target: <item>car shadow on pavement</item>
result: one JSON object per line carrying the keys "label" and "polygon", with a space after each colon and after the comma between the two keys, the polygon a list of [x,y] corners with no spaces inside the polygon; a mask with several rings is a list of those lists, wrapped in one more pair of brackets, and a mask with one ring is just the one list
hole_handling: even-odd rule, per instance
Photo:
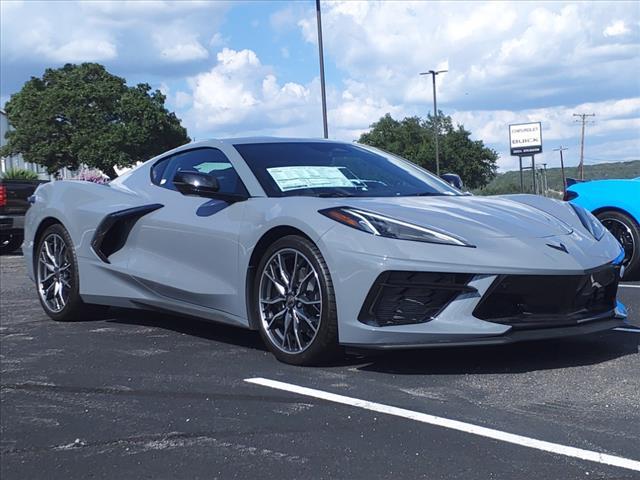
{"label": "car shadow on pavement", "polygon": [[617,331],[606,332],[571,338],[493,346],[459,347],[403,351],[399,352],[386,352],[370,359],[370,363],[359,366],[358,370],[405,375],[446,374],[506,374],[594,365],[629,355],[633,355],[639,352],[640,334]]}
{"label": "car shadow on pavement", "polygon": [[159,328],[214,341],[263,351],[267,350],[262,341],[258,332],[196,318],[180,316],[157,312],[142,310],[112,309],[104,320],[108,322]]}
{"label": "car shadow on pavement", "polygon": [[[405,375],[446,374],[474,374],[519,373],[540,370],[549,370],[598,364],[639,352],[640,334],[616,331],[610,331],[570,338],[492,346],[457,347],[382,352],[368,351],[351,351],[325,367],[331,368],[354,367],[358,370]],[[258,332],[194,318],[149,311],[113,309],[105,320],[110,323],[118,323],[159,328],[214,341],[261,351],[267,351]]]}

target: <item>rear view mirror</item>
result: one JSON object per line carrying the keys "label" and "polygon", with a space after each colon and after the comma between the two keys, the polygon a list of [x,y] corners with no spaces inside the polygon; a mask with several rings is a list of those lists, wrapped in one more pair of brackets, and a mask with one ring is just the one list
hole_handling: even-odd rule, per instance
{"label": "rear view mirror", "polygon": [[173,184],[178,191],[184,195],[190,195],[211,198],[215,197],[219,189],[219,185],[217,179],[213,176],[206,173],[195,171],[177,171],[173,179]]}
{"label": "rear view mirror", "polygon": [[441,175],[441,178],[454,187],[460,190],[462,190],[464,186],[463,182],[460,176],[456,174],[452,173],[446,173]]}

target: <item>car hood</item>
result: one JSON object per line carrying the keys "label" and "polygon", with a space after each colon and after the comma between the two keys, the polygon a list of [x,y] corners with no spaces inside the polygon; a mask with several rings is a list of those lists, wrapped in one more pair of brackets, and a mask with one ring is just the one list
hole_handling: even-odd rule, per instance
{"label": "car hood", "polygon": [[434,197],[357,198],[340,199],[343,206],[349,206],[381,214],[396,219],[422,226],[434,228],[460,236],[472,242],[477,238],[542,238],[569,234],[573,231],[570,226],[550,214],[532,206],[505,198],[497,197],[462,196],[438,196]]}

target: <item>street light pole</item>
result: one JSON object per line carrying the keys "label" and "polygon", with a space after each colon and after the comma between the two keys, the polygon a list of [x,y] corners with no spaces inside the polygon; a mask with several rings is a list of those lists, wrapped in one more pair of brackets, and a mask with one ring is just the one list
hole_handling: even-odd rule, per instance
{"label": "street light pole", "polygon": [[326,98],[325,79],[324,68],[323,47],[322,34],[321,15],[320,0],[316,0],[317,26],[319,52],[320,72],[321,90],[322,106],[323,124],[324,138],[328,139],[328,130],[327,113]]}
{"label": "street light pole", "polygon": [[436,175],[439,176],[440,175],[439,154],[439,142],[438,138],[439,134],[439,126],[437,105],[436,90],[436,77],[438,74],[447,72],[449,70],[440,70],[436,71],[432,70],[427,71],[429,72],[423,72],[419,75],[432,75],[433,94],[434,114],[434,132],[435,142],[436,164]]}

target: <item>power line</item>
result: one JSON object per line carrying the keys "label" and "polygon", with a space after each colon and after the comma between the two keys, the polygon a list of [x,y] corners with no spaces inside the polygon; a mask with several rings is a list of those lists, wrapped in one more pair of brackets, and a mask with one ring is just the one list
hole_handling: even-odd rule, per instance
{"label": "power line", "polygon": [[595,117],[595,113],[586,114],[588,113],[582,113],[578,114],[574,113],[573,116],[575,117],[579,117],[581,122],[581,146],[580,153],[579,172],[580,180],[584,180],[584,145],[585,129],[585,125],[587,122],[587,117]]}

